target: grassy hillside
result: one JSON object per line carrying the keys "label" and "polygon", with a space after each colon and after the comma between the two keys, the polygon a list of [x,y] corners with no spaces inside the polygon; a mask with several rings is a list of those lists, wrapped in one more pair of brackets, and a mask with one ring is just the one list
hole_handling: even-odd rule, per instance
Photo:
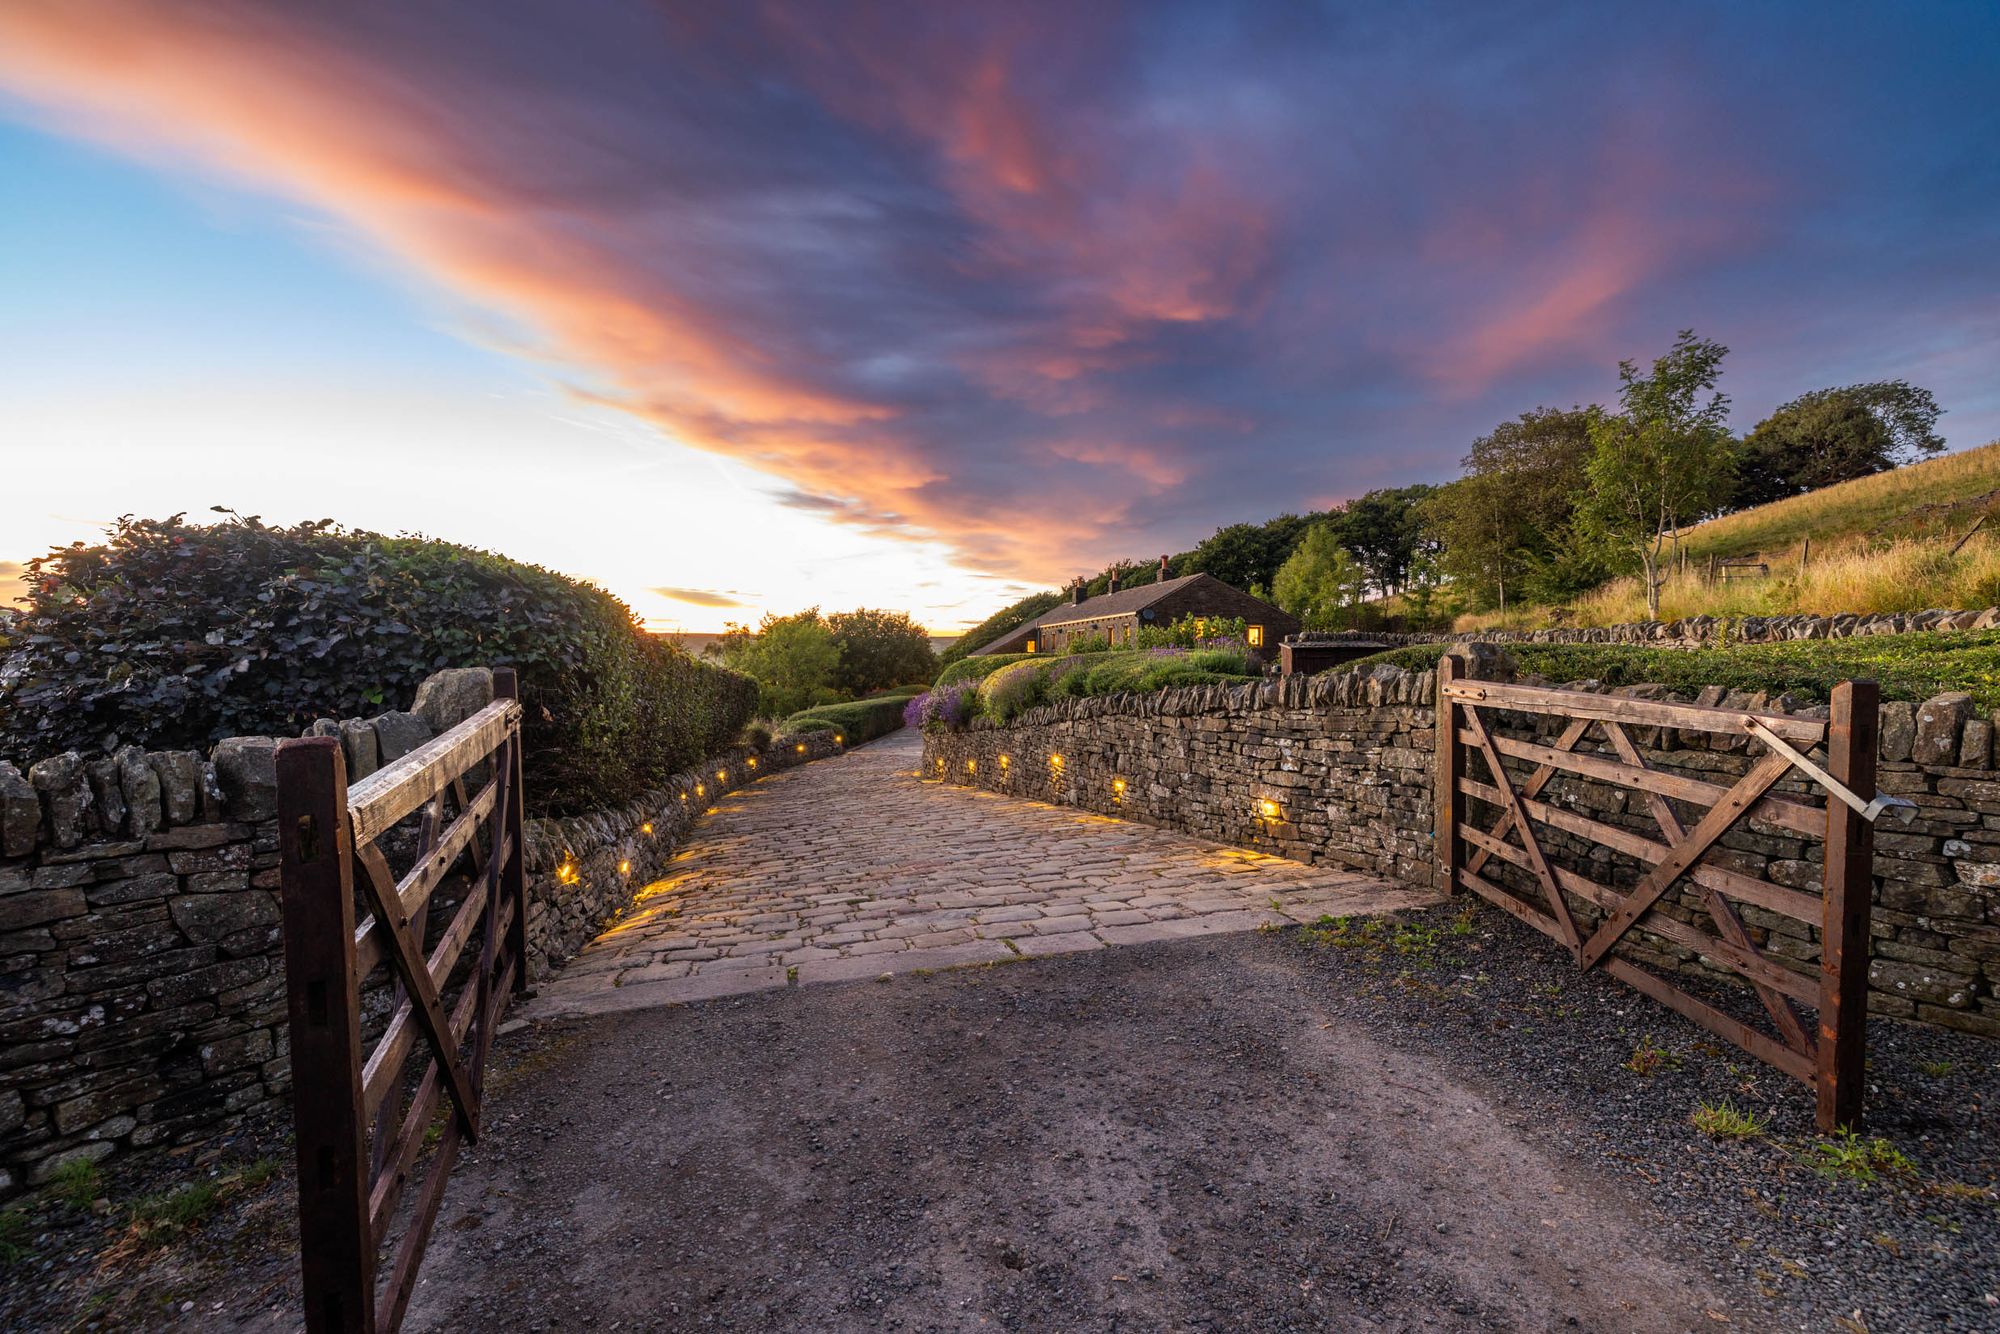
{"label": "grassy hillside", "polygon": [[[1687,574],[1675,573],[1662,591],[1660,617],[1859,613],[2000,606],[2000,441],[1983,447],[1867,477],[1709,521],[1683,533]],[[1538,606],[1460,617],[1457,629],[1536,628],[1557,624],[1596,626],[1644,620],[1648,615],[1640,582],[1632,576],[1611,581],[1560,609]],[[1757,556],[1770,567],[1768,577],[1739,576],[1707,583],[1705,573],[1710,555],[1726,558]],[[1953,548],[1989,512],[1993,519],[1954,554]]]}
{"label": "grassy hillside", "polygon": [[1692,559],[1705,562],[1711,553],[1726,557],[1759,554],[1795,553],[1808,536],[1816,546],[1848,538],[1956,539],[2000,499],[2000,440],[1991,444],[1859,479],[1715,519],[1688,530],[1683,539]]}

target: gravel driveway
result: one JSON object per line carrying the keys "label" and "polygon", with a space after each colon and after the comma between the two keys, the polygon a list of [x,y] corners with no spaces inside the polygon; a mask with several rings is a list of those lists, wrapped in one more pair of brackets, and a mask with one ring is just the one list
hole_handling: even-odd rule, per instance
{"label": "gravel driveway", "polygon": [[543,1027],[504,1048],[488,1137],[455,1181],[411,1316],[410,1329],[996,1329],[1680,1330],[1715,1327],[1732,1309],[1702,1267],[1670,1252],[1646,1209],[1602,1175],[1526,1140],[1484,1095],[1327,1007],[1314,971],[1277,937],[1249,935],[1142,946],[988,968],[787,990]]}

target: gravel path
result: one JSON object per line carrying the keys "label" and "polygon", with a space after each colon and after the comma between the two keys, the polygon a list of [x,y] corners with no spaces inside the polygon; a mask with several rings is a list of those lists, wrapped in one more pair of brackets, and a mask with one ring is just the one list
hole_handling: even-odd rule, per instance
{"label": "gravel path", "polygon": [[1329,1008],[1314,962],[1266,934],[1143,946],[952,973],[784,991],[543,1028],[507,1054],[487,1143],[460,1171],[412,1314],[411,1329],[999,1329],[1686,1330],[1727,1317],[1735,1299],[1659,1241],[1656,1224],[1624,1189],[1520,1134],[1499,1104]]}

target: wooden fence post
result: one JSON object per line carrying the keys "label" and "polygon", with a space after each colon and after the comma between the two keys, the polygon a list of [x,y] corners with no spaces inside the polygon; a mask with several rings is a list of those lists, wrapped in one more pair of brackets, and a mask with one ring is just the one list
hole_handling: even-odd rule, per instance
{"label": "wooden fence post", "polygon": [[[513,905],[513,914],[508,931],[508,949],[515,963],[513,990],[517,997],[529,991],[527,940],[528,906],[525,896],[525,850],[523,826],[525,795],[522,744],[526,723],[525,716],[507,747],[502,761],[506,766],[506,782],[509,788],[504,834],[513,849],[502,867],[497,889]],[[519,700],[518,676],[514,668],[504,667],[494,671],[495,697]]]}
{"label": "wooden fence post", "polygon": [[1458,705],[1446,696],[1446,686],[1457,679],[1459,667],[1457,659],[1448,654],[1440,659],[1436,674],[1434,715],[1436,782],[1434,855],[1446,895],[1455,892],[1458,861],[1458,830],[1463,818],[1465,800],[1459,782],[1463,774],[1463,752],[1458,742]]}
{"label": "wooden fence post", "polygon": [[300,1219],[300,1247],[305,1324],[310,1334],[373,1334],[375,1254],[369,1223],[366,1131],[361,1100],[361,1042],[354,948],[356,921],[344,759],[338,739],[319,737],[281,741],[275,755],[282,908]]}
{"label": "wooden fence post", "polygon": [[[1873,824],[1844,802],[1829,794],[1824,876],[1819,1033],[1815,1078],[1817,1127],[1824,1133],[1840,1127],[1859,1129],[1865,1080],[1864,1069],[1873,877]],[[1873,681],[1846,681],[1832,691],[1828,742],[1828,772],[1865,803],[1876,796],[1879,690]]]}

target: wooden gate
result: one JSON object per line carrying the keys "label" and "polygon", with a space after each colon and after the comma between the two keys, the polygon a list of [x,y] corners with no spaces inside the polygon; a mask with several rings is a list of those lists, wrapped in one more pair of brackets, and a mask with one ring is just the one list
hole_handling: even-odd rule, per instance
{"label": "wooden gate", "polygon": [[[1875,794],[1878,692],[1874,682],[1848,681],[1835,687],[1827,720],[1457,679],[1457,659],[1445,657],[1438,673],[1437,849],[1451,884],[1478,894],[1564,944],[1583,969],[1599,968],[1816,1089],[1819,1129],[1860,1126],[1872,883],[1872,822],[1885,807],[1909,804]],[[1824,841],[1823,893],[1814,896],[1706,859],[1724,835],[1745,820]],[[1743,978],[1771,1021],[1768,1031],[1738,1019],[1611,949],[1635,927]],[[1752,753],[1746,772],[1730,787],[1648,765],[1627,729],[1632,726],[1668,728],[1747,739]],[[1559,772],[1630,790],[1658,830],[1657,839],[1539,798]],[[1762,953],[1735,908],[1740,902],[1820,928],[1818,976],[1804,975]],[[1629,891],[1618,891],[1550,861],[1538,831],[1554,830],[1649,866]],[[1551,745],[1496,734],[1487,711],[1549,716],[1565,721]],[[1713,932],[1659,910],[1662,898],[1682,880],[1692,882]],[[1481,872],[1495,858],[1533,877],[1533,898],[1512,893]],[[1811,781],[1824,805],[1772,791],[1795,770]],[[1468,819],[1468,798],[1498,813],[1485,829]],[[1592,906],[1601,914],[1586,932],[1572,912],[1572,899]],[[1601,731],[1610,752],[1577,749],[1593,729]],[[1505,757],[1532,769],[1518,785],[1502,763]],[[1802,1021],[1794,1002],[1816,1010],[1816,1034]],[[1470,776],[1467,757],[1477,754],[1487,781]],[[1706,811],[1686,824],[1674,803]],[[1824,744],[1823,762],[1810,755]]]}
{"label": "wooden gate", "polygon": [[[525,987],[525,885],[521,825],[520,708],[513,671],[494,671],[495,700],[471,718],[349,788],[339,741],[320,737],[282,742],[275,753],[305,1320],[309,1331],[392,1331],[401,1323],[458,1148],[477,1139],[484,1062],[508,992]],[[377,966],[387,966],[386,983],[369,994],[381,1031],[364,1046],[364,988]],[[398,877],[379,843],[413,814],[421,827],[397,831],[409,867]],[[455,867],[471,866],[455,907],[437,893]],[[399,1232],[387,1283],[377,1290],[378,1259],[393,1230]],[[420,1038],[429,1061],[413,1088],[404,1069]],[[427,1166],[399,1230],[399,1206],[426,1156]],[[467,777],[489,774],[475,795],[467,796]],[[447,1120],[434,1126],[442,1094]],[[460,962],[476,940],[477,957]]]}

